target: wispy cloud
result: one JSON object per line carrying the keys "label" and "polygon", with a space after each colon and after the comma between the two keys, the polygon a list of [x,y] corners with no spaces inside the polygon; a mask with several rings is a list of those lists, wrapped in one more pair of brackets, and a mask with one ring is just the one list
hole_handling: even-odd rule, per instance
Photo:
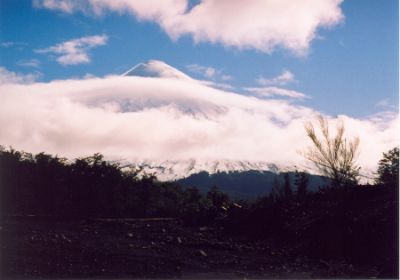
{"label": "wispy cloud", "polygon": [[27,60],[20,60],[16,62],[17,67],[18,66],[27,67],[35,67],[35,68],[40,66],[40,61],[37,59],[29,59]]}
{"label": "wispy cloud", "polygon": [[51,10],[60,11],[66,13],[71,13],[83,7],[84,6],[80,5],[78,1],[70,0],[33,0],[32,3],[33,7],[40,8],[46,8]]}
{"label": "wispy cloud", "polygon": [[277,48],[284,48],[298,55],[305,55],[312,41],[318,36],[317,30],[323,27],[332,27],[343,21],[344,17],[340,7],[342,0],[282,0],[278,1],[264,0],[202,0],[189,9],[189,0],[149,0],[145,1],[135,0],[90,0],[86,1],[76,0],[34,0],[35,7],[59,11],[66,13],[72,13],[76,11],[90,12],[98,15],[108,11],[131,14],[140,20],[155,21],[173,40],[185,35],[191,35],[195,42],[205,42],[218,43],[240,49],[255,49],[269,54]]}
{"label": "wispy cloud", "polygon": [[223,71],[210,66],[205,66],[197,64],[188,64],[187,66],[186,64],[186,69],[190,72],[198,74],[205,80],[201,80],[201,83],[208,86],[225,90],[234,90],[234,86],[228,83],[226,83],[230,81],[234,78],[230,75],[224,74]]}
{"label": "wispy cloud", "polygon": [[282,86],[292,82],[294,82],[296,81],[293,73],[287,70],[284,70],[281,74],[275,77],[269,79],[261,76],[255,81],[260,85],[265,86],[272,86],[277,85]]}
{"label": "wispy cloud", "polygon": [[28,45],[27,43],[23,42],[7,41],[2,41],[4,42],[0,42],[0,47],[5,48],[16,48],[17,50],[21,50]]}
{"label": "wispy cloud", "polygon": [[297,91],[291,90],[286,89],[278,87],[250,87],[246,88],[243,88],[247,91],[256,94],[257,96],[264,97],[285,97],[297,99],[302,99],[309,98],[308,96],[303,93]]}
{"label": "wispy cloud", "polygon": [[391,103],[389,99],[383,99],[379,101],[374,105],[379,108],[391,110],[395,110],[397,108],[397,104],[395,105],[392,101]]}
{"label": "wispy cloud", "polygon": [[40,72],[36,72],[27,74],[23,74],[10,71],[3,67],[0,67],[0,84],[29,84],[33,83],[39,79],[41,75],[41,73]]}
{"label": "wispy cloud", "polygon": [[211,79],[215,78],[217,71],[216,69],[212,67],[208,67],[196,64],[190,64],[185,67],[191,72],[200,74],[206,78]]}
{"label": "wispy cloud", "polygon": [[105,45],[108,39],[107,35],[98,35],[94,36],[88,36],[75,39],[63,42],[53,46],[47,48],[35,50],[38,53],[49,53],[53,54],[58,55],[57,62],[63,65],[73,65],[85,63],[90,63],[91,59],[89,55],[89,50],[96,47],[100,46]]}
{"label": "wispy cloud", "polygon": [[188,64],[190,65],[186,65],[186,67],[190,72],[199,74],[205,78],[208,79],[215,80],[228,81],[233,79],[234,78],[230,75],[224,74],[223,71],[210,66],[205,66],[197,64]]}
{"label": "wispy cloud", "polygon": [[15,45],[15,43],[10,41],[5,41],[7,42],[1,42],[0,45],[2,47],[7,48],[11,47]]}
{"label": "wispy cloud", "polygon": [[261,86],[257,87],[247,87],[243,89],[248,92],[252,93],[260,97],[284,97],[294,99],[304,99],[310,97],[303,93],[293,90],[287,89],[281,87],[290,83],[297,82],[293,73],[287,70],[283,70],[281,74],[275,77],[271,78],[266,78],[261,76],[256,79],[256,83]]}

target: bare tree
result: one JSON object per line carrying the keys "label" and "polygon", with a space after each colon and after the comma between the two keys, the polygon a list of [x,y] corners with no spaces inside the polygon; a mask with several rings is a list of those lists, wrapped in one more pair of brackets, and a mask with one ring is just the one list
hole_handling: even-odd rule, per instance
{"label": "bare tree", "polygon": [[338,122],[336,135],[331,138],[327,119],[321,116],[318,119],[321,132],[321,138],[318,137],[313,124],[309,122],[305,124],[305,129],[309,138],[311,139],[313,145],[303,154],[307,159],[314,163],[321,173],[331,179],[332,184],[335,186],[344,186],[356,183],[359,175],[360,168],[356,163],[356,158],[358,154],[359,140],[358,136],[351,141],[348,141],[344,136],[345,129],[343,122]]}

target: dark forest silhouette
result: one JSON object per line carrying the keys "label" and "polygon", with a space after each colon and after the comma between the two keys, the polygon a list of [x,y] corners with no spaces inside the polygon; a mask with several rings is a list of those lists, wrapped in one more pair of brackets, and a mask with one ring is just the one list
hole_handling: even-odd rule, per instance
{"label": "dark forest silhouette", "polygon": [[344,261],[355,264],[371,265],[377,268],[383,276],[391,277],[398,274],[398,147],[384,154],[377,171],[377,178],[374,185],[359,185],[352,182],[350,186],[333,186],[313,192],[308,190],[308,173],[296,172],[295,180],[291,180],[287,174],[283,176],[284,180],[274,182],[273,191],[269,195],[252,200],[232,200],[215,185],[204,195],[196,187],[182,187],[173,182],[160,182],[153,176],[138,177],[138,171],[124,171],[118,164],[105,161],[101,154],[69,161],[63,158],[43,153],[34,154],[0,147],[0,190],[2,219],[31,216],[44,219],[65,220],[96,218],[171,217],[181,218],[187,225],[205,225],[221,227],[227,236],[241,236],[250,240],[271,240],[275,243],[292,248],[292,253],[304,255],[312,258]]}

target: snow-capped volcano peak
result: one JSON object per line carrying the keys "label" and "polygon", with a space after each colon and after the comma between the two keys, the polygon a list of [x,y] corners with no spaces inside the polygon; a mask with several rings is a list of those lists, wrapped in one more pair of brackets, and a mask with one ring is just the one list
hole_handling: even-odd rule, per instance
{"label": "snow-capped volcano peak", "polygon": [[121,76],[138,76],[142,77],[165,78],[169,78],[178,79],[191,80],[193,79],[184,73],[169,65],[162,61],[156,60],[150,60],[146,62],[137,64]]}
{"label": "snow-capped volcano peak", "polygon": [[296,168],[289,166],[279,166],[270,162],[262,161],[234,160],[220,159],[222,160],[202,160],[189,159],[185,160],[144,160],[130,161],[126,162],[125,167],[138,169],[142,171],[138,172],[140,176],[154,174],[160,181],[171,181],[181,179],[200,172],[204,171],[210,174],[214,174],[219,172],[223,172],[227,173],[232,172],[241,172],[253,170],[254,171],[270,171],[276,173],[294,170]]}

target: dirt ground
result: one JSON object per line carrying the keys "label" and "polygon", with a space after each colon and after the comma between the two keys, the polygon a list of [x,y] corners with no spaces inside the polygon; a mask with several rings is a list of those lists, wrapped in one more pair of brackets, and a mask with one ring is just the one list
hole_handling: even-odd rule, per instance
{"label": "dirt ground", "polygon": [[0,225],[1,249],[1,279],[25,278],[44,279],[99,278],[103,279],[116,278],[170,278],[197,279],[292,278],[366,278],[379,276],[373,267],[357,267],[343,263],[333,263],[323,260],[311,260],[303,256],[290,254],[290,249],[276,248],[271,241],[257,241],[228,237],[219,228],[203,227],[185,227],[179,219],[100,219],[73,221],[46,221],[25,218],[14,218],[2,221]]}

